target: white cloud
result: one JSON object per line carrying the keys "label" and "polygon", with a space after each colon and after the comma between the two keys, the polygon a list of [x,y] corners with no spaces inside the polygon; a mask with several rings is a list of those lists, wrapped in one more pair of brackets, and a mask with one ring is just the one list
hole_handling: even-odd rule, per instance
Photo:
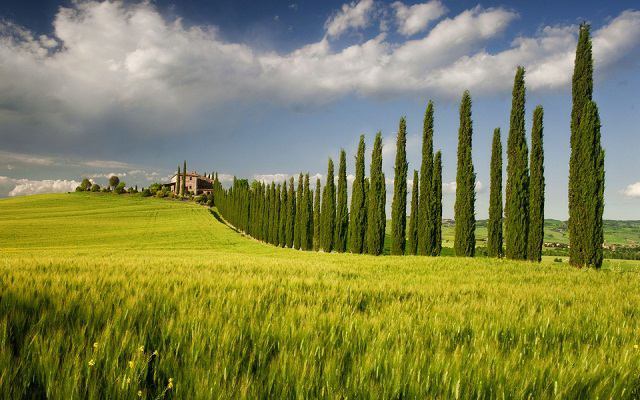
{"label": "white cloud", "polygon": [[287,174],[283,174],[279,173],[277,174],[259,174],[253,175],[253,179],[257,181],[268,183],[274,182],[279,183],[285,182],[289,177],[289,175]]}
{"label": "white cloud", "polygon": [[433,0],[426,3],[414,4],[416,5],[408,6],[398,0],[391,5],[395,12],[396,22],[398,26],[398,32],[404,35],[409,36],[413,35],[426,29],[430,22],[434,21],[444,15],[447,11],[446,7],[438,0]]}
{"label": "white cloud", "polygon": [[361,0],[348,4],[343,4],[340,11],[339,11],[325,22],[325,27],[327,32],[327,36],[332,37],[338,37],[349,29],[359,29],[364,28],[369,24],[374,4],[373,0]]}
{"label": "white cloud", "polygon": [[[453,182],[444,182],[442,186],[443,195],[444,194],[455,194],[457,185],[455,181],[451,181]],[[481,181],[476,181],[475,184],[475,191],[476,193],[480,193],[484,192],[485,188]]]}
{"label": "white cloud", "polygon": [[20,153],[15,153],[3,151],[0,151],[0,162],[11,162],[23,164],[42,166],[50,166],[54,164],[53,158],[49,157],[39,156]]}
{"label": "white cloud", "polygon": [[640,182],[629,184],[622,192],[625,196],[633,198],[640,198]]}
{"label": "white cloud", "polygon": [[[10,142],[17,132],[42,130],[42,137],[53,142],[63,138],[71,141],[78,136],[100,135],[102,126],[111,126],[112,119],[136,135],[177,134],[221,105],[259,102],[300,107],[330,102],[350,94],[365,96],[403,96],[428,93],[432,96],[458,97],[465,88],[475,94],[508,92],[517,64],[527,67],[527,86],[534,91],[569,87],[577,34],[574,26],[546,26],[531,37],[517,37],[507,49],[486,51],[518,16],[515,12],[501,8],[476,7],[440,21],[422,37],[398,43],[391,42],[384,32],[342,49],[336,49],[329,39],[347,31],[367,26],[375,16],[373,0],[364,0],[346,5],[327,22],[327,37],[285,54],[260,51],[244,44],[227,42],[217,34],[214,26],[184,26],[180,19],[167,21],[149,1],[136,4],[121,2],[72,2],[71,8],[61,8],[54,21],[52,37],[36,37],[27,30],[5,22],[0,24],[0,141]],[[596,75],[622,64],[623,57],[635,57],[640,47],[640,11],[626,11],[593,32]],[[95,160],[89,166],[120,169],[131,167],[123,163]]]}
{"label": "white cloud", "polygon": [[51,193],[56,193],[73,191],[81,183],[73,180],[41,180],[17,179],[0,176],[0,190],[4,193],[5,189],[9,190],[8,195],[10,197],[34,194]]}
{"label": "white cloud", "polygon": [[84,161],[82,164],[89,167],[98,168],[108,169],[112,168],[116,169],[125,168],[132,168],[132,164],[117,161],[107,160],[91,160],[89,161]]}

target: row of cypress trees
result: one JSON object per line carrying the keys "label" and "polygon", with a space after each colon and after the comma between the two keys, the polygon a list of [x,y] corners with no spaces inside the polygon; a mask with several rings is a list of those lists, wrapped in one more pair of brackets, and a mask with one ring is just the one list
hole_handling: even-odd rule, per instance
{"label": "row of cypress trees", "polygon": [[[355,161],[355,176],[352,188],[351,205],[347,208],[346,153],[341,150],[337,189],[334,183],[334,162],[329,158],[325,186],[317,179],[314,191],[309,188],[309,174],[300,174],[296,191],[292,177],[289,186],[254,182],[250,188],[246,180],[235,180],[231,189],[225,191],[216,179],[216,204],[224,216],[238,228],[259,239],[277,245],[300,249],[360,253],[379,255],[383,253],[386,222],[385,206],[386,194],[385,176],[382,171],[382,137],[379,131],[374,140],[369,177],[365,178],[365,141],[361,134]],[[518,67],[514,79],[509,132],[507,140],[507,170],[506,197],[503,210],[502,147],[500,128],[493,131],[487,250],[488,256],[541,261],[544,229],[544,191],[543,108],[537,105],[533,114],[530,155],[527,144],[525,126],[525,110],[526,92],[524,67]],[[569,208],[570,260],[573,265],[601,266],[602,261],[602,214],[604,206],[604,154],[600,141],[600,124],[597,106],[591,99],[593,90],[591,42],[588,24],[582,24],[580,30],[573,79],[573,104],[571,124],[571,150],[569,184]],[[409,222],[407,227],[407,192],[408,164],[406,154],[406,118],[400,119],[396,143],[391,229],[391,254],[440,255],[442,246],[442,167],[441,152],[433,152],[434,105],[430,100],[425,111],[422,140],[422,157],[420,171],[414,170]],[[469,92],[465,91],[460,102],[457,160],[454,251],[457,256],[475,256],[475,174],[472,159],[472,101]]]}

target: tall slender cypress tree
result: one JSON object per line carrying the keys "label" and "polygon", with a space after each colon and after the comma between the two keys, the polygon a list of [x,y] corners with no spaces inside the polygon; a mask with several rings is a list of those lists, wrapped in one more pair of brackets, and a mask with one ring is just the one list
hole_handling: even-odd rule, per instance
{"label": "tall slender cypress tree", "polygon": [[349,242],[350,252],[358,254],[363,253],[363,249],[365,240],[366,224],[366,218],[367,204],[365,198],[365,146],[364,135],[361,135],[359,142],[355,166],[355,178],[352,187],[352,191],[350,215],[349,238]]}
{"label": "tall slender cypress tree", "polygon": [[286,225],[286,231],[285,235],[286,239],[286,245],[289,249],[294,247],[295,228],[296,220],[296,197],[294,177],[290,177],[289,184],[289,188],[287,197],[288,203],[288,207]]}
{"label": "tall slender cypress tree", "polygon": [[336,193],[334,179],[334,165],[332,159],[329,157],[326,183],[324,189],[324,195],[322,201],[322,206],[321,219],[322,223],[321,234],[321,248],[326,252],[331,252],[333,249],[336,218],[336,205],[335,200]]}
{"label": "tall slender cypress tree", "polygon": [[337,192],[337,201],[334,243],[335,250],[338,252],[346,252],[347,239],[349,220],[347,200],[347,187],[346,164],[346,152],[341,150],[340,155]]}
{"label": "tall slender cypress tree", "polygon": [[414,170],[412,190],[411,205],[411,211],[408,228],[407,237],[407,244],[406,253],[409,255],[417,255],[418,235],[418,226],[417,217],[418,213],[419,183],[419,178],[418,171]]}
{"label": "tall slender cypress tree", "polygon": [[314,224],[313,247],[314,251],[318,251],[320,247],[320,243],[321,223],[320,219],[321,211],[321,183],[320,178],[317,178],[316,182],[314,198]]}
{"label": "tall slender cypress tree", "polygon": [[525,83],[524,79],[525,71],[523,67],[518,67],[514,80],[509,134],[507,144],[507,178],[505,212],[505,233],[506,257],[512,259],[526,259],[529,222],[529,185],[528,152],[525,130]]}
{"label": "tall slender cypress tree", "polygon": [[603,260],[603,245],[604,241],[603,230],[603,222],[605,173],[604,166],[604,151],[601,146],[600,126],[600,120],[597,106],[595,102],[589,101],[586,105],[581,116],[579,132],[579,146],[580,153],[577,158],[580,165],[578,176],[583,178],[578,196],[581,201],[582,212],[584,216],[581,248],[583,265],[600,268]]}
{"label": "tall slender cypress tree", "polygon": [[417,254],[424,255],[428,255],[432,253],[434,241],[433,209],[432,193],[430,189],[432,185],[433,165],[433,141],[434,109],[433,102],[429,100],[425,113],[423,126],[422,147],[422,158],[420,172],[420,181],[418,213],[418,235]]}
{"label": "tall slender cypress tree", "polygon": [[537,106],[534,112],[531,140],[530,169],[530,191],[529,195],[530,207],[527,256],[529,260],[539,262],[541,261],[543,243],[544,241],[544,198],[545,190],[544,167],[543,132],[543,107]]}
{"label": "tall slender cypress tree", "polygon": [[406,156],[406,120],[404,116],[400,120],[397,136],[394,183],[394,194],[392,204],[392,212],[391,255],[403,255],[405,251],[406,241],[406,210],[407,188],[407,178],[408,164]]}
{"label": "tall slender cypress tree", "polygon": [[282,196],[281,189],[281,185],[277,183],[275,194],[275,210],[273,234],[274,238],[274,246],[280,246],[280,222],[281,194]]}
{"label": "tall slender cypress tree", "polygon": [[[568,194],[569,212],[568,230],[569,234],[569,251],[570,263],[575,266],[582,266],[587,264],[585,244],[589,243],[586,236],[588,217],[584,203],[585,199],[581,197],[584,192],[584,182],[590,178],[585,175],[585,166],[581,164],[581,155],[583,147],[594,145],[586,142],[582,136],[581,121],[587,105],[592,99],[593,91],[593,68],[592,47],[590,35],[590,25],[581,23],[576,51],[572,84],[572,95],[571,130],[570,143],[571,147]],[[585,126],[585,132],[590,132],[590,127]]]}
{"label": "tall slender cypress tree", "polygon": [[181,184],[180,182],[181,174],[180,170],[180,166],[178,164],[178,167],[176,177],[175,193],[178,194],[180,193]]}
{"label": "tall slender cypress tree", "polygon": [[487,251],[489,257],[503,257],[503,215],[502,192],[502,147],[500,135],[500,128],[495,128],[493,136],[490,170],[490,198],[488,228]]}
{"label": "tall slender cypress tree", "polygon": [[475,183],[475,174],[472,159],[472,115],[471,108],[472,104],[469,92],[465,91],[462,98],[460,106],[460,123],[458,140],[457,161],[456,194],[455,207],[455,232],[454,249],[457,256],[462,256],[473,257],[475,254],[475,193],[474,189]]}
{"label": "tall slender cypress tree", "polygon": [[432,179],[433,216],[434,226],[434,246],[431,255],[438,256],[441,254],[442,246],[442,165],[441,150],[435,153],[434,163],[434,167]]}
{"label": "tall slender cypress tree", "polygon": [[289,205],[287,187],[286,180],[282,183],[281,192],[280,208],[279,225],[279,243],[280,247],[285,247],[287,243],[287,236],[286,232],[287,222],[287,217],[289,210]]}
{"label": "tall slender cypress tree", "polygon": [[313,250],[314,219],[313,221],[313,196],[310,189],[310,182],[309,173],[305,173],[305,179],[304,184],[305,186],[304,193],[306,209],[305,214],[305,232],[304,234],[305,250]]}
{"label": "tall slender cypress tree", "polygon": [[187,171],[186,160],[184,160],[183,169],[183,178],[181,184],[182,184],[181,189],[181,195],[187,195],[186,183]]}
{"label": "tall slender cypress tree", "polygon": [[362,253],[368,254],[368,222],[369,206],[370,184],[370,179],[365,177],[364,182],[364,192],[363,190],[364,198],[364,220],[365,234],[363,238],[362,249]]}
{"label": "tall slender cypress tree", "polygon": [[384,178],[382,171],[382,139],[381,132],[378,132],[375,139],[372,155],[372,160],[370,170],[370,187],[368,195],[367,230],[367,250],[369,254],[376,255],[381,255],[383,251],[385,234],[386,218],[385,210],[386,196],[386,190]]}
{"label": "tall slender cypress tree", "polygon": [[303,227],[302,222],[303,217],[302,210],[302,204],[304,191],[303,186],[303,174],[300,172],[298,180],[298,186],[296,194],[296,216],[295,223],[294,242],[294,246],[297,250],[301,248],[301,243],[302,231]]}

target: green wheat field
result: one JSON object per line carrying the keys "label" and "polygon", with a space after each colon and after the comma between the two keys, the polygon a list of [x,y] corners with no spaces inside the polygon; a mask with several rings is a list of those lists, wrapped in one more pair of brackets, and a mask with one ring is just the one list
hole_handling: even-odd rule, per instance
{"label": "green wheat field", "polygon": [[338,399],[489,398],[521,399],[569,398],[640,399],[640,266],[634,261],[606,260],[602,270],[575,269],[546,257],[541,264],[484,259],[373,256],[316,253],[276,248],[243,236],[219,222],[207,208],[190,203],[142,197],[81,193],[33,196],[0,200],[0,398],[108,399],[163,398],[195,399],[258,398],[291,399],[316,398]]}

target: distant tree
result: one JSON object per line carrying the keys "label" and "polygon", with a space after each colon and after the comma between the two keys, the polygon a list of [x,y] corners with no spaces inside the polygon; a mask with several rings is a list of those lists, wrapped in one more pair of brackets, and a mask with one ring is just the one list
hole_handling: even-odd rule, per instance
{"label": "distant tree", "polygon": [[101,188],[98,184],[93,183],[95,184],[92,184],[91,189],[90,187],[91,192],[98,192],[102,189]]}
{"label": "distant tree", "polygon": [[91,188],[92,184],[90,180],[86,178],[84,178],[81,183],[81,185],[85,191],[89,191]]}
{"label": "distant tree", "polygon": [[442,246],[442,167],[441,150],[435,153],[432,181],[433,216],[434,226],[434,246],[432,250],[432,256],[438,256],[441,254]]}
{"label": "distant tree", "polygon": [[488,227],[487,252],[489,257],[503,257],[503,215],[502,192],[502,147],[500,135],[500,128],[495,128],[493,136],[490,170],[490,198]]}
{"label": "distant tree", "polygon": [[365,241],[367,204],[365,198],[366,198],[365,191],[365,146],[364,135],[361,134],[356,157],[355,174],[355,178],[352,187],[352,191],[350,215],[349,238],[349,245],[351,253],[359,254],[363,253],[363,249]]}
{"label": "distant tree", "polygon": [[109,186],[114,189],[117,187],[120,182],[119,178],[117,176],[113,175],[114,176],[110,176],[109,181]]}
{"label": "distant tree", "polygon": [[417,219],[418,213],[419,184],[419,178],[418,171],[414,170],[412,190],[411,205],[411,211],[408,228],[407,237],[407,246],[406,253],[409,255],[417,255],[418,235],[418,223]]}
{"label": "distant tree", "polygon": [[181,183],[181,177],[180,166],[178,165],[176,176],[175,191],[176,195],[180,193]]}
{"label": "distant tree", "polygon": [[364,178],[364,187],[363,194],[365,207],[364,205],[364,218],[363,220],[365,229],[365,236],[363,237],[362,250],[363,253],[368,253],[368,238],[367,234],[368,226],[368,214],[370,187],[370,182],[369,178]]}
{"label": "distant tree", "polygon": [[125,192],[125,188],[126,186],[125,182],[119,182],[117,186],[115,187],[114,192],[117,194],[122,194]]}
{"label": "distant tree", "polygon": [[279,243],[280,247],[285,247],[287,244],[287,236],[286,232],[289,208],[288,194],[287,189],[286,180],[282,183],[280,204],[279,227]]}
{"label": "distant tree", "polygon": [[406,120],[403,116],[400,120],[397,136],[394,183],[394,194],[392,204],[392,218],[391,249],[391,254],[396,255],[404,255],[406,243],[406,210],[407,188],[407,178],[408,164],[406,156]]}
{"label": "distant tree", "polygon": [[386,220],[385,208],[386,198],[386,190],[384,178],[382,171],[382,137],[380,132],[378,132],[375,139],[372,155],[372,160],[370,170],[370,187],[368,195],[367,230],[367,250],[369,254],[376,255],[381,255],[384,247],[384,243]]}
{"label": "distant tree", "polygon": [[542,249],[544,241],[544,194],[545,190],[544,169],[543,130],[543,108],[539,105],[534,111],[531,141],[530,168],[530,192],[529,197],[530,205],[529,209],[530,213],[529,218],[528,243],[527,258],[532,261],[540,262],[542,255]]}
{"label": "distant tree", "polygon": [[341,149],[340,156],[338,178],[337,195],[336,222],[334,240],[334,247],[337,252],[346,252],[349,220],[349,215],[347,201],[347,186],[346,163],[346,152]]}
{"label": "distant tree", "polygon": [[323,194],[322,203],[321,219],[322,223],[321,234],[321,248],[326,252],[330,252],[333,250],[336,214],[336,204],[335,200],[336,193],[334,179],[334,165],[332,159],[329,157],[326,181]]}
{"label": "distant tree", "polygon": [[423,126],[422,145],[422,158],[420,172],[420,179],[419,198],[417,220],[418,233],[417,254],[424,255],[431,255],[435,241],[434,233],[432,192],[430,190],[433,172],[433,155],[434,109],[433,102],[429,100],[425,113]]}
{"label": "distant tree", "polygon": [[471,98],[469,92],[465,91],[462,98],[460,106],[460,123],[458,141],[457,162],[456,195],[454,211],[455,213],[455,232],[454,249],[457,256],[462,256],[473,257],[475,253],[475,190],[475,174],[472,159],[472,125]]}
{"label": "distant tree", "polygon": [[184,196],[187,195],[187,188],[186,183],[187,173],[187,169],[186,160],[184,160],[183,169],[183,176],[181,182],[181,190],[180,194]]}
{"label": "distant tree", "polygon": [[312,250],[313,246],[313,200],[310,189],[309,178],[309,174],[307,173],[304,178],[303,204],[301,210],[303,217],[302,224],[303,224],[301,240],[301,248],[304,250]]}
{"label": "distant tree", "polygon": [[287,247],[293,248],[294,244],[296,213],[296,197],[294,177],[290,177],[289,183],[289,187],[287,197],[288,203],[287,208],[286,227],[285,238]]}
{"label": "distant tree", "polygon": [[313,215],[314,223],[313,248],[313,250],[318,251],[320,247],[321,233],[321,222],[320,218],[321,214],[321,183],[320,178],[317,178],[314,193],[314,211]]}
{"label": "distant tree", "polygon": [[296,195],[295,229],[294,236],[294,249],[300,249],[301,245],[302,229],[303,229],[302,222],[303,215],[301,210],[302,204],[304,191],[303,186],[303,180],[304,178],[302,173],[299,173],[298,184]]}
{"label": "distant tree", "polygon": [[529,222],[529,185],[528,152],[525,131],[525,84],[524,79],[525,71],[523,67],[518,67],[514,81],[509,135],[507,143],[507,178],[505,212],[505,233],[506,257],[510,259],[526,259]]}

